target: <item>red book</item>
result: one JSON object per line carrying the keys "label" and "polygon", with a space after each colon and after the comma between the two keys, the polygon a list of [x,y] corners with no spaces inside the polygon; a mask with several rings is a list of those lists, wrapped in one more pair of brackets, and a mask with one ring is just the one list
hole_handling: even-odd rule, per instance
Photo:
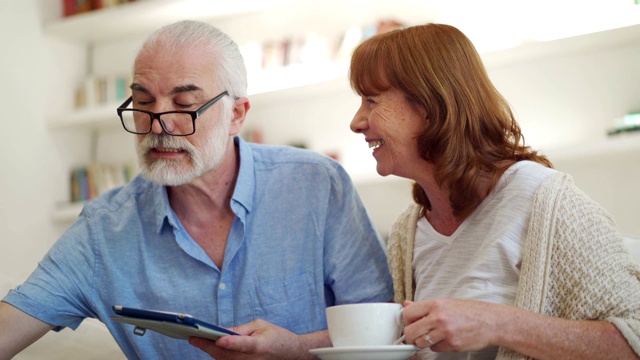
{"label": "red book", "polygon": [[77,13],[77,6],[76,0],[62,0],[63,2],[63,16],[66,17],[74,15]]}
{"label": "red book", "polygon": [[79,13],[83,13],[88,12],[92,10],[92,4],[90,0],[76,0],[76,12]]}
{"label": "red book", "polygon": [[104,5],[104,1],[102,0],[91,0],[91,9],[93,10],[97,10],[101,9],[105,7]]}

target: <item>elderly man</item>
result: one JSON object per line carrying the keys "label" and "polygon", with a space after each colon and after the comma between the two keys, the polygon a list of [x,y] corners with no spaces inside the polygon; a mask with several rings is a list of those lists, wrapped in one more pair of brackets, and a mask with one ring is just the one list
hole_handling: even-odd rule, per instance
{"label": "elderly man", "polygon": [[[11,357],[52,329],[77,326],[88,316],[104,322],[128,358],[169,358],[194,359],[198,357],[300,359],[312,357],[307,350],[331,345],[326,329],[325,307],[335,304],[392,300],[392,284],[382,244],[345,170],[332,159],[310,151],[286,147],[250,144],[238,137],[249,108],[245,65],[236,44],[225,34],[204,22],[184,21],[164,27],[149,37],[135,59],[131,97],[117,110],[126,131],[136,134],[141,176],[87,204],[75,224],[60,238],[26,282],[9,293],[0,304],[0,359]],[[111,320],[113,305],[188,313],[214,324],[231,329],[242,336],[225,336],[215,341],[192,338],[187,342],[151,332],[136,337],[132,326]]]}

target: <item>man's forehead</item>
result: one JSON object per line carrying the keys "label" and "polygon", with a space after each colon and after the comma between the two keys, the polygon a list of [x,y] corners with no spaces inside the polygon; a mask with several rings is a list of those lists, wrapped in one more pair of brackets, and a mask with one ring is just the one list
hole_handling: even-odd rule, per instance
{"label": "man's forehead", "polygon": [[197,44],[183,44],[178,46],[165,44],[161,42],[148,47],[143,48],[138,54],[134,62],[134,66],[150,64],[154,66],[183,66],[185,65],[203,67],[209,67],[217,63],[219,52],[213,50],[209,47],[205,46],[197,46]]}
{"label": "man's forehead", "polygon": [[[168,94],[172,95],[184,93],[195,92],[202,92],[203,90],[202,88],[194,84],[185,84],[181,85],[175,86],[168,91]],[[131,88],[133,91],[137,91],[149,94],[153,92],[146,87],[138,83],[135,82],[131,84]]]}
{"label": "man's forehead", "polygon": [[154,48],[155,50],[148,48],[136,58],[134,68],[133,83],[141,86],[132,89],[156,96],[171,96],[179,94],[193,94],[197,96],[204,96],[213,91],[218,78],[216,74],[219,70],[216,60],[212,56],[208,56],[209,52],[204,49],[189,47],[180,51],[170,48],[164,49]]}

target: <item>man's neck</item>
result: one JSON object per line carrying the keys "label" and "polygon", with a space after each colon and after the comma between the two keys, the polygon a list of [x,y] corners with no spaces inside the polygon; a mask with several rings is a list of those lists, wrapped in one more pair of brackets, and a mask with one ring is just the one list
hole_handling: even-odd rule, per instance
{"label": "man's neck", "polygon": [[220,270],[223,264],[227,240],[235,217],[230,205],[230,201],[234,191],[239,169],[239,149],[234,146],[220,166],[208,172],[189,184],[168,188],[169,201],[174,211],[187,232],[195,242],[199,244]]}
{"label": "man's neck", "polygon": [[230,211],[230,201],[234,191],[239,169],[239,149],[234,146],[229,150],[229,153],[219,165],[214,169],[209,170],[199,177],[190,183],[178,186],[168,187],[167,191],[170,204],[173,209],[181,220],[189,219],[193,222],[197,219],[207,220],[209,221],[218,214]]}

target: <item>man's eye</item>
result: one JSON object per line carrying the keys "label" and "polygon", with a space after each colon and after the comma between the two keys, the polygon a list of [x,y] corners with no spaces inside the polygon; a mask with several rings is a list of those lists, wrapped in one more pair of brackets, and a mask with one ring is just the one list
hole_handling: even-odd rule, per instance
{"label": "man's eye", "polygon": [[136,107],[140,107],[149,105],[152,101],[146,101],[137,100],[133,102]]}

